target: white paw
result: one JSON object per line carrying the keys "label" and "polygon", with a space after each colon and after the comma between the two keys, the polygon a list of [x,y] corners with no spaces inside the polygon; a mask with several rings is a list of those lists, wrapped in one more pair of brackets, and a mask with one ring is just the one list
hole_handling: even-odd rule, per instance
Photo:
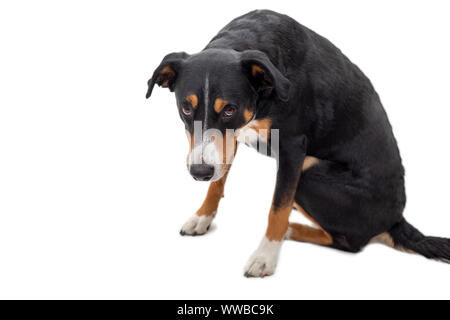
{"label": "white paw", "polygon": [[261,243],[259,247],[255,252],[250,258],[245,268],[245,277],[263,277],[272,275],[275,271],[281,246],[281,241],[270,241],[266,238],[264,238]]}
{"label": "white paw", "polygon": [[209,229],[211,223],[214,218],[214,213],[213,215],[207,216],[199,216],[195,215],[190,218],[183,226],[181,229],[180,234],[183,235],[193,235],[191,236],[201,235],[205,234]]}

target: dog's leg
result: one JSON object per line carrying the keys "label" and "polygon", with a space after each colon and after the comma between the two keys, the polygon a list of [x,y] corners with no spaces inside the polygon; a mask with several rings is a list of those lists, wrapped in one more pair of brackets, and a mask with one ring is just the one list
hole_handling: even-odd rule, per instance
{"label": "dog's leg", "polygon": [[266,233],[258,248],[249,260],[245,269],[245,276],[250,277],[262,277],[272,275],[275,270],[281,246],[289,226],[289,218],[292,208],[295,194],[305,157],[306,143],[306,138],[301,137],[293,139],[280,139],[280,148],[278,158],[278,163],[277,180]]}
{"label": "dog's leg", "polygon": [[317,229],[310,226],[305,225],[296,223],[290,223],[285,239],[293,240],[303,242],[307,242],[316,244],[324,246],[327,246],[333,243],[331,235],[321,229]]}
{"label": "dog's leg", "polygon": [[209,187],[207,195],[202,205],[198,211],[184,224],[180,232],[181,235],[193,235],[193,236],[205,234],[209,229],[210,225],[216,214],[220,200],[223,196],[224,187],[228,173],[224,173],[226,174],[220,179],[211,183]]}
{"label": "dog's leg", "polygon": [[[306,225],[295,223],[290,223],[285,239],[293,240],[303,242],[307,242],[325,246],[331,245],[333,243],[333,239],[331,235],[324,230],[322,228],[300,205],[294,202],[294,207],[316,226],[318,228],[314,228]],[[306,164],[306,158],[305,161]]]}

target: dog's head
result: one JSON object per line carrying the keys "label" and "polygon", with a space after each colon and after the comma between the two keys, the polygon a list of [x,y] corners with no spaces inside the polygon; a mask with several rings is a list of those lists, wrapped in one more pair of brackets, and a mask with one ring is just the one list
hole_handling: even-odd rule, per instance
{"label": "dog's head", "polygon": [[175,92],[177,104],[180,116],[185,125],[186,132],[190,145],[190,149],[187,159],[188,170],[196,180],[209,181],[219,180],[228,171],[235,154],[239,130],[248,125],[255,117],[257,110],[257,102],[263,99],[279,99],[283,101],[288,100],[290,83],[272,63],[266,55],[260,51],[250,50],[242,52],[222,49],[209,49],[190,56],[184,52],[168,54],[154,72],[152,77],[148,82],[148,91],[146,97],[149,98],[155,84]]}

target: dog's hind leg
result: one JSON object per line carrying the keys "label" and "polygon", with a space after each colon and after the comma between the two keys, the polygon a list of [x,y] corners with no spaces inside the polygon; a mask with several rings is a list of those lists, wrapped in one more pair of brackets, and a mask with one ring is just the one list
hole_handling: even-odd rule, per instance
{"label": "dog's hind leg", "polygon": [[286,237],[287,240],[292,240],[301,242],[305,242],[312,243],[324,246],[327,246],[333,243],[332,237],[328,233],[323,230],[314,228],[306,225],[295,223],[290,223]]}
{"label": "dog's hind leg", "polygon": [[402,180],[392,178],[388,180],[390,184],[386,187],[382,184],[383,180],[379,179],[380,183],[375,183],[367,177],[355,175],[347,166],[329,161],[319,160],[317,164],[302,173],[295,198],[295,202],[304,209],[311,218],[325,231],[332,236],[333,243],[328,246],[350,252],[358,252],[375,236],[388,230],[401,218],[404,205],[402,198]]}
{"label": "dog's hind leg", "polygon": [[296,223],[290,223],[285,239],[312,243],[325,246],[331,245],[333,242],[332,236],[320,227],[317,222],[310,217],[305,211],[305,210],[296,203],[294,203],[294,207],[300,212],[318,228]]}

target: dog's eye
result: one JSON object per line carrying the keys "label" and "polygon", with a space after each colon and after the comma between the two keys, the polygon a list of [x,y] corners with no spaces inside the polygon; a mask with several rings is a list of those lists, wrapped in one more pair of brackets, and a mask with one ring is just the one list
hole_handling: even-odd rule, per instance
{"label": "dog's eye", "polygon": [[182,112],[187,116],[189,116],[193,113],[192,112],[191,108],[187,106],[183,106],[182,108]]}
{"label": "dog's eye", "polygon": [[225,118],[229,118],[233,116],[236,111],[237,110],[235,106],[231,105],[227,105],[223,110],[223,115]]}

